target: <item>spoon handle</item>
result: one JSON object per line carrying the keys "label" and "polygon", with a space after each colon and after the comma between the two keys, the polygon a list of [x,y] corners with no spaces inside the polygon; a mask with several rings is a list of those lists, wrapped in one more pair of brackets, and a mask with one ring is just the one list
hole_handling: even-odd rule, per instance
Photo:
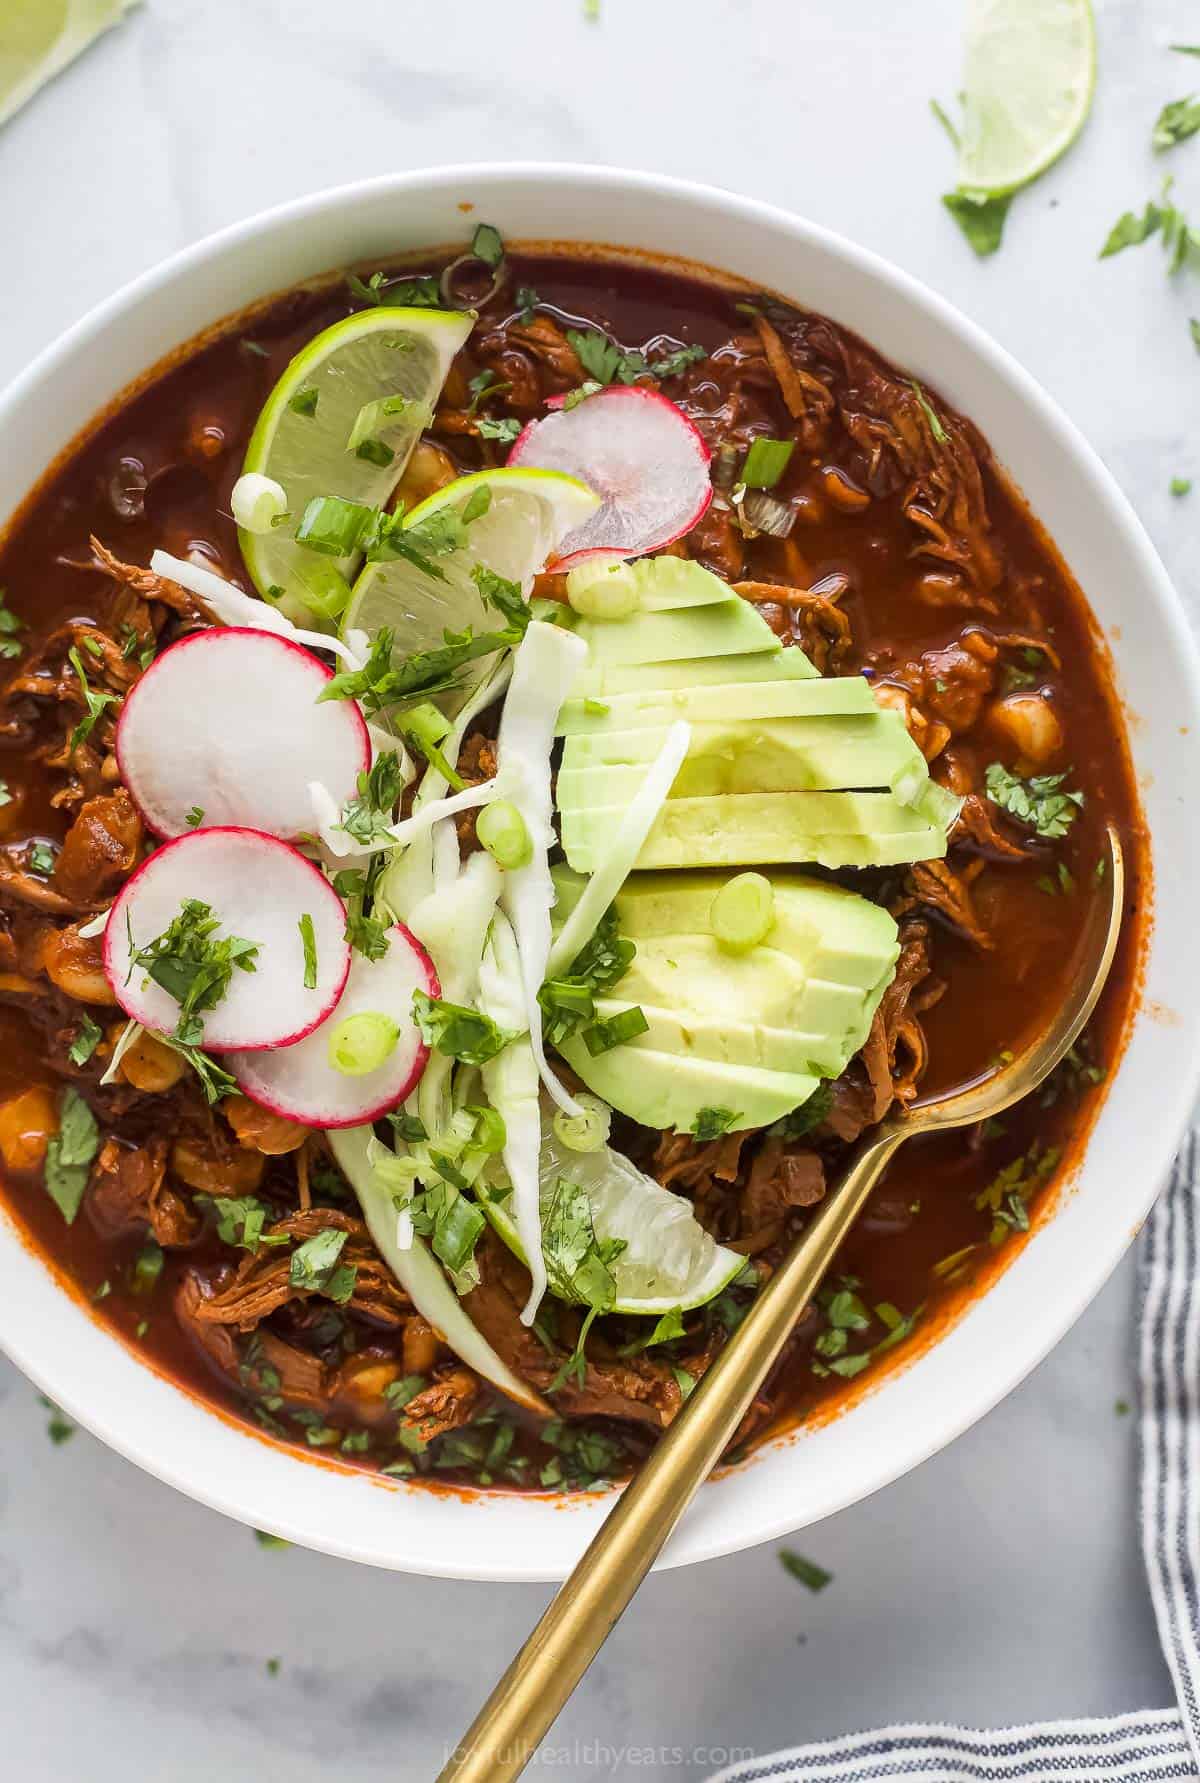
{"label": "spoon handle", "polygon": [[696,1491],[718,1461],[894,1150],[905,1136],[904,1127],[887,1122],[863,1141],[837,1191],[827,1196],[656,1447],[628,1486],[439,1774],[438,1783],[509,1783],[521,1773],[634,1594]]}

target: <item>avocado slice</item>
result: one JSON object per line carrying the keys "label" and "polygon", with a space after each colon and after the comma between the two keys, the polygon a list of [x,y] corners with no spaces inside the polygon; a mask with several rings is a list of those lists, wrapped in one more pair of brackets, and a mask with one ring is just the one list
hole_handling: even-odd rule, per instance
{"label": "avocado slice", "polygon": [[[695,723],[711,721],[717,713],[725,723],[772,719],[870,715],[880,712],[868,682],[859,675],[833,678],[792,677],[759,683],[755,681],[669,688],[596,696],[578,694],[578,684],[560,710],[557,732],[566,737],[600,732],[653,728],[660,731],[679,718]],[[783,660],[794,654],[790,650],[782,653]]]}
{"label": "avocado slice", "polygon": [[818,671],[801,649],[788,645],[777,652],[766,651],[739,655],[683,658],[664,663],[627,663],[591,665],[582,670],[573,690],[577,702],[585,696],[603,700],[620,693],[656,693],[669,689],[733,685],[746,682],[764,685],[784,680],[818,678]]}
{"label": "avocado slice", "polygon": [[[743,793],[667,800],[635,862],[638,869],[731,866],[812,861],[828,869],[893,865],[944,857],[947,846],[946,829],[922,821],[915,810],[900,803],[890,792],[839,791]],[[625,808],[621,803],[561,814],[562,842],[569,864],[578,871],[593,872]]]}
{"label": "avocado slice", "polygon": [[[737,1127],[764,1124],[806,1099],[817,1079],[838,1075],[867,1038],[878,1003],[894,972],[899,949],[896,923],[886,910],[840,887],[797,873],[772,874],[775,921],[763,943],[741,953],[724,949],[711,931],[711,905],[726,875],[711,873],[642,873],[629,878],[615,901],[619,928],[637,947],[631,966],[608,996],[597,999],[596,1014],[602,1019],[636,1004],[648,1022],[647,1032],[593,1059],[579,1034],[563,1045],[563,1053],[588,1086],[639,1122],[688,1128],[702,1106],[737,1110]],[[561,901],[568,905],[579,880],[566,868],[554,872]]]}
{"label": "avocado slice", "polygon": [[639,559],[624,567],[632,574],[637,589],[641,612],[652,612],[695,608],[727,602],[734,597],[731,586],[693,560],[669,556]]}
{"label": "avocado slice", "polygon": [[581,619],[574,630],[588,643],[591,664],[668,662],[685,658],[782,651],[782,643],[752,605],[733,595],[722,603],[676,611],[640,612],[621,620]]}
{"label": "avocado slice", "polygon": [[730,1131],[770,1124],[807,1100],[821,1081],[816,1075],[786,1073],[663,1052],[624,1044],[593,1058],[578,1034],[562,1044],[563,1055],[591,1090],[631,1117],[653,1128],[690,1130],[701,1110],[712,1106],[735,1111]]}
{"label": "avocado slice", "polygon": [[[729,973],[751,971],[761,959],[769,973],[782,971],[789,958],[815,979],[861,989],[873,988],[899,957],[896,923],[885,909],[840,886],[796,872],[770,872],[774,896],[774,925],[763,943],[744,954],[731,955],[719,948],[711,929],[711,905],[729,875],[722,873],[639,873],[627,880],[616,901],[619,931],[635,942],[638,951],[630,971],[638,974],[653,957],[684,964],[688,991],[671,990],[666,1005],[708,1015],[728,1010],[728,1000],[711,1003],[696,999],[706,985],[730,982]],[[802,1011],[770,1002],[771,988],[767,983],[734,985],[736,1003],[764,1003],[772,1022],[802,1021]],[[694,941],[713,952],[687,959],[680,952]],[[556,869],[568,897],[568,869]],[[649,986],[652,1003],[661,999]],[[620,980],[624,996],[629,977]]]}
{"label": "avocado slice", "polygon": [[[692,1058],[800,1075],[832,1076],[838,1074],[864,1042],[870,1029],[870,1019],[838,1034],[765,1026],[756,1022],[683,1020],[678,1014],[639,1003],[649,1025],[646,1032],[623,1044],[635,1049],[669,1053],[681,1059]],[[604,1017],[630,1006],[626,1001],[599,999],[596,1004],[597,1015]]]}
{"label": "avocado slice", "polygon": [[[927,784],[927,765],[898,713],[881,711],[860,716],[803,719],[699,721],[692,726],[688,754],[670,790],[672,799],[720,794],[894,787],[899,781],[920,787]],[[606,731],[568,739],[557,784],[560,809],[621,803],[634,797],[662,743],[653,731],[642,729],[629,732]]]}

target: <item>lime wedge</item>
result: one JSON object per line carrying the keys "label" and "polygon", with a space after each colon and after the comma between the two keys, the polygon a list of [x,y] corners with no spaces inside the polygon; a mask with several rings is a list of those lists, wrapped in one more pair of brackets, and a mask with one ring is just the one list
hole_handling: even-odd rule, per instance
{"label": "lime wedge", "polygon": [[0,124],[4,123],[40,89],[137,4],[139,0],[7,0],[0,10]]}
{"label": "lime wedge", "polygon": [[[744,1257],[718,1244],[695,1219],[691,1203],[648,1178],[627,1158],[606,1146],[586,1154],[568,1149],[558,1137],[548,1112],[544,1110],[540,1170],[543,1211],[560,1177],[565,1177],[588,1193],[596,1239],[624,1239],[626,1247],[610,1266],[618,1289],[614,1310],[625,1314],[657,1316],[675,1307],[685,1310],[703,1305],[722,1292],[745,1267]],[[485,1202],[484,1211],[506,1245],[524,1262],[524,1254],[506,1200]]]}
{"label": "lime wedge", "polygon": [[488,631],[504,624],[503,617],[485,606],[472,574],[480,564],[525,588],[563,538],[579,526],[600,506],[600,499],[581,482],[563,473],[531,468],[501,468],[463,476],[428,498],[405,518],[404,531],[412,530],[450,509],[462,514],[480,506],[481,491],[488,498],[485,510],[467,523],[467,545],[435,561],[441,580],[406,558],[368,563],[359,575],[343,619],[343,633],[358,629],[372,636],[385,625],[395,630],[398,657],[442,645],[444,630],[460,631],[469,626]]}
{"label": "lime wedge", "polygon": [[966,37],[962,125],[958,169],[958,190],[971,195],[997,197],[1013,192],[1039,176],[1074,143],[1089,113],[1095,81],[1095,31],[1091,0],[970,0]]}
{"label": "lime wedge", "polygon": [[345,579],[353,574],[357,558],[326,556],[295,543],[295,533],[310,499],[324,495],[379,508],[388,500],[429,420],[451,363],[473,327],[474,314],[381,306],[360,312],[320,333],[291,361],[264,406],[248,446],[243,469],[270,477],[283,487],[288,501],[288,520],[267,534],[239,533],[243,557],[260,593],[302,623],[314,612],[335,619],[345,602]]}

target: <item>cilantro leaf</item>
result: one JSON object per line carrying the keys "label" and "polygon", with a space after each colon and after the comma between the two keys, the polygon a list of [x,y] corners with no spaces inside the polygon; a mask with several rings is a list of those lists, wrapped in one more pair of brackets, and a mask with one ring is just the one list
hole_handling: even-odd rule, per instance
{"label": "cilantro leaf", "polygon": [[985,782],[987,793],[994,803],[1047,839],[1057,839],[1066,835],[1084,802],[1083,791],[1062,791],[1069,771],[1023,779],[996,761],[986,768]]}
{"label": "cilantro leaf", "polygon": [[492,1019],[476,1009],[431,997],[418,990],[413,992],[413,1013],[425,1042],[444,1055],[472,1065],[482,1065],[498,1055],[511,1039]]}
{"label": "cilantro leaf", "polygon": [[1155,124],[1152,137],[1152,146],[1158,152],[1162,152],[1185,140],[1200,130],[1200,100],[1195,95],[1165,104]]}
{"label": "cilantro leaf", "polygon": [[24,623],[7,605],[6,590],[0,585],[0,659],[16,659],[21,653],[23,647],[15,635],[24,628]]}
{"label": "cilantro leaf", "polygon": [[691,1126],[691,1133],[701,1142],[711,1141],[728,1132],[739,1115],[738,1111],[723,1107],[709,1106],[699,1110]]}
{"label": "cilantro leaf", "polygon": [[357,1274],[356,1266],[339,1266],[339,1260],[348,1235],[344,1229],[327,1227],[300,1244],[289,1259],[289,1283],[292,1287],[322,1294],[340,1304],[345,1304],[353,1296]]}
{"label": "cilantro leaf", "polygon": [[64,1092],[60,1113],[59,1128],[48,1144],[44,1169],[45,1187],[68,1224],[72,1224],[79,1210],[87,1183],[91,1164],[99,1149],[100,1139],[96,1121],[87,1103],[72,1086]]}
{"label": "cilantro leaf", "polygon": [[965,192],[953,192],[943,196],[942,203],[954,219],[975,254],[980,257],[987,257],[996,252],[1001,244],[1006,219],[1011,202],[1011,195],[989,198],[977,197]]}
{"label": "cilantro leaf", "polygon": [[68,1050],[68,1056],[71,1062],[80,1068],[89,1061],[102,1037],[102,1030],[86,1011],[81,1017],[78,1030]]}
{"label": "cilantro leaf", "polygon": [[89,736],[107,707],[117,702],[118,696],[110,692],[97,692],[90,687],[79,650],[75,645],[68,652],[68,659],[78,678],[85,705],[84,715],[72,731],[67,748],[72,751]]}
{"label": "cilantro leaf", "polygon": [[775,1123],[770,1130],[773,1135],[789,1141],[798,1140],[822,1124],[827,1118],[833,1103],[833,1086],[829,1081],[820,1083],[805,1102]]}
{"label": "cilantro leaf", "polygon": [[377,756],[369,771],[361,772],[357,778],[358,796],[344,807],[339,828],[361,843],[368,844],[385,837],[394,819],[395,810],[405,785],[404,764],[397,750],[389,750]]}
{"label": "cilantro leaf", "polygon": [[198,1046],[203,1036],[202,1014],[216,1008],[228,991],[234,970],[255,972],[258,945],[234,934],[215,939],[220,923],[209,904],[197,899],[186,899],[166,930],[142,948],[131,948],[130,978],[135,969],[145,969],[147,976],[179,1004],[181,1010],[174,1036],[187,1046]]}

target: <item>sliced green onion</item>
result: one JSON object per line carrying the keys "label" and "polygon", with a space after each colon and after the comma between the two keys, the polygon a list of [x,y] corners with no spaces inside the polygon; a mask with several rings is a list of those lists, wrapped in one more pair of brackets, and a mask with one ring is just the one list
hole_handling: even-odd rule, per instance
{"label": "sliced green onion", "polygon": [[314,926],[312,916],[306,913],[299,920],[298,925],[302,941],[304,957],[304,988],[311,990],[317,987],[318,965]]}
{"label": "sliced green onion", "polygon": [[354,552],[368,526],[376,519],[376,509],[334,496],[317,496],[307,503],[296,536],[296,541],[313,551],[336,557],[348,556]]}
{"label": "sliced green onion", "polygon": [[316,414],[319,400],[319,392],[313,387],[301,388],[289,401],[288,406],[292,412],[305,417],[311,417]]}
{"label": "sliced green onion", "polygon": [[591,1056],[596,1057],[648,1031],[649,1024],[641,1008],[634,1005],[582,1031],[583,1039]]}
{"label": "sliced green onion", "polygon": [[[313,555],[297,561],[294,572],[297,580],[303,585],[306,603],[312,610],[335,622],[345,609],[351,597],[350,585],[334,563],[321,556]],[[282,598],[286,590],[279,587],[276,598]]]}
{"label": "sliced green onion", "polygon": [[471,245],[471,253],[486,264],[494,268],[499,265],[504,255],[503,241],[499,232],[493,225],[481,224],[475,230]]}
{"label": "sliced green onion", "polygon": [[583,1153],[597,1151],[607,1143],[611,1126],[612,1110],[604,1101],[588,1092],[580,1092],[575,1096],[580,1110],[578,1115],[570,1115],[559,1109],[553,1116],[554,1130],[561,1143],[572,1151]]}
{"label": "sliced green onion", "polygon": [[575,611],[588,618],[607,620],[625,619],[637,611],[641,601],[632,567],[626,564],[598,565],[582,564],[568,573],[566,589],[569,603]]}
{"label": "sliced green onion", "polygon": [[344,1019],[336,1025],[329,1039],[329,1060],[334,1069],[345,1075],[356,1076],[369,1074],[383,1065],[394,1049],[399,1037],[399,1026],[393,1019],[379,1012],[361,1012]]}
{"label": "sliced green onion", "polygon": [[442,712],[429,701],[424,701],[410,709],[404,716],[403,725],[404,735],[435,769],[440,772],[455,792],[463,790],[466,783],[438,746],[450,732],[451,725]]}
{"label": "sliced green onion", "polygon": [[763,941],[774,924],[774,892],[770,881],[760,873],[747,872],[730,879],[715,896],[710,911],[710,922],[713,933],[721,944],[736,951],[746,951]]}
{"label": "sliced green onion", "polygon": [[532,842],[528,828],[517,806],[508,800],[501,799],[493,802],[483,808],[477,820],[476,831],[480,843],[492,856],[500,867],[510,871],[526,866],[532,859]]}
{"label": "sliced green onion", "polygon": [[232,489],[230,504],[235,523],[245,531],[256,534],[267,534],[287,510],[287,498],[285,490],[277,481],[258,473],[247,473],[238,478]]}
{"label": "sliced green onion", "polygon": [[412,405],[408,399],[399,394],[376,399],[365,404],[359,410],[347,441],[347,450],[355,450],[365,441],[375,438],[388,427],[389,423],[404,415]]}
{"label": "sliced green onion", "polygon": [[747,488],[772,488],[784,473],[795,450],[795,442],[759,437],[753,440],[745,458],[740,480]]}

